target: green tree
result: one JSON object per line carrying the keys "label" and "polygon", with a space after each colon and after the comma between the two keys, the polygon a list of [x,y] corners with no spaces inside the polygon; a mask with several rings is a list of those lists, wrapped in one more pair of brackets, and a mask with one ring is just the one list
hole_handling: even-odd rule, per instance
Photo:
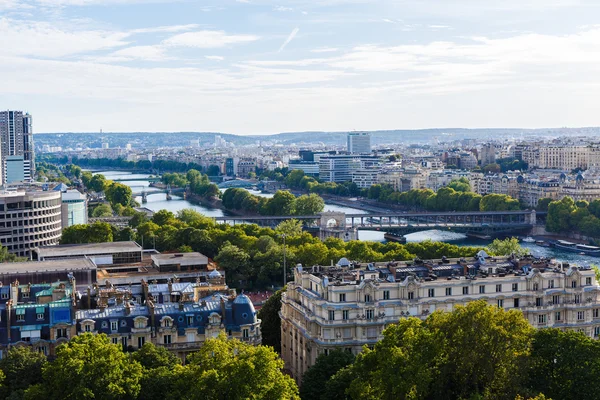
{"label": "green tree", "polygon": [[488,194],[481,199],[480,204],[480,211],[505,211],[518,210],[520,209],[520,205],[518,200],[514,199],[507,195],[499,194]]}
{"label": "green tree", "polygon": [[187,360],[189,368],[194,372],[195,379],[189,381],[189,385],[195,398],[212,399],[244,399],[253,398],[276,399],[299,399],[297,386],[292,378],[282,372],[283,362],[271,347],[261,346],[254,346],[235,340],[228,340],[222,333],[218,338],[208,339],[203,345],[199,351],[189,356]]}
{"label": "green tree", "polygon": [[68,342],[58,347],[56,360],[50,364],[46,364],[43,369],[43,387],[48,399],[127,399],[136,398],[140,390],[140,380],[142,376],[142,368],[139,362],[131,360],[118,346],[111,343],[105,334],[94,335],[87,333],[75,337]]}
{"label": "green tree", "polygon": [[600,398],[600,383],[597,378],[600,373],[600,342],[586,336],[585,334],[573,331],[562,331],[558,329],[541,329],[534,332],[529,367],[529,384],[533,394],[542,392],[551,398],[558,399],[595,399]]}
{"label": "green tree", "polygon": [[103,217],[109,217],[113,216],[113,212],[111,206],[107,204],[101,204],[94,208],[92,212],[92,217],[96,218]]}
{"label": "green tree", "polygon": [[162,226],[168,224],[173,220],[175,219],[175,215],[171,212],[163,209],[155,213],[154,214],[152,218],[152,222],[160,226]]}
{"label": "green tree", "polygon": [[117,182],[113,182],[106,186],[105,193],[106,197],[110,203],[114,206],[117,204],[119,204],[125,207],[130,205],[132,198],[132,189],[128,186],[124,184]]}
{"label": "green tree", "polygon": [[261,321],[262,345],[268,346],[272,346],[277,353],[281,354],[281,320],[279,316],[279,312],[281,308],[281,295],[285,292],[287,287],[282,288],[269,297],[263,306],[258,312],[258,317]]}
{"label": "green tree", "polygon": [[571,225],[570,221],[571,213],[575,211],[577,208],[572,198],[568,197],[564,197],[562,200],[549,202],[548,213],[546,221],[546,229],[551,232],[567,232],[571,230]]}
{"label": "green tree", "polygon": [[113,242],[113,236],[112,229],[110,224],[106,222],[96,222],[88,226],[87,241],[84,243],[94,243]]}
{"label": "green tree", "polygon": [[18,399],[22,398],[24,392],[29,386],[38,384],[42,382],[41,376],[43,367],[48,363],[44,355],[35,351],[29,347],[11,347],[5,357],[0,360],[0,369],[4,374],[5,378],[0,389],[0,397],[6,399]]}
{"label": "green tree", "polygon": [[181,360],[173,353],[163,347],[157,346],[151,343],[145,343],[140,349],[132,353],[132,359],[138,362],[145,369],[155,369],[161,367],[173,368],[177,365],[181,365]]}
{"label": "green tree", "polygon": [[292,193],[285,191],[277,191],[273,197],[266,204],[265,211],[264,209],[261,213],[265,215],[282,215],[286,216],[295,214],[295,210],[296,198]]}
{"label": "green tree", "polygon": [[495,163],[491,164],[489,164],[484,167],[483,170],[486,173],[499,173],[502,171],[501,166]]}
{"label": "green tree", "polygon": [[92,190],[99,193],[100,192],[104,191],[107,182],[105,178],[102,174],[95,174],[91,179],[89,182],[88,187]]}
{"label": "green tree", "polygon": [[548,210],[549,205],[552,201],[552,199],[548,198],[542,198],[538,200],[538,204],[537,205],[536,210],[542,212],[547,212]]}
{"label": "green tree", "polygon": [[510,238],[507,238],[503,240],[499,239],[495,239],[492,243],[487,246],[488,251],[492,254],[498,256],[507,256],[513,254],[520,257],[526,255],[530,254],[529,249],[523,248],[519,243],[518,239],[514,237]]}
{"label": "green tree", "polygon": [[282,235],[291,236],[298,236],[302,234],[302,223],[298,220],[292,219],[282,221],[278,224],[275,230],[278,234]]}
{"label": "green tree", "polygon": [[339,371],[352,363],[355,357],[352,353],[340,350],[334,350],[327,355],[323,354],[318,356],[314,365],[304,374],[300,391],[300,396],[302,400],[329,400],[324,389],[329,379]]}
{"label": "green tree", "polygon": [[461,179],[456,179],[451,181],[451,182],[446,186],[453,189],[457,192],[469,192],[471,191],[471,187],[469,182],[467,178],[463,177],[459,178]]}
{"label": "green tree", "polygon": [[249,254],[245,251],[237,246],[227,243],[221,249],[215,259],[215,260],[226,272],[227,279],[233,279],[229,282],[234,282],[234,280],[243,270],[246,264],[249,262],[250,258]]}
{"label": "green tree", "polygon": [[142,224],[146,222],[148,222],[148,218],[144,212],[136,212],[132,215],[132,219],[129,221],[129,225],[133,228],[136,228]]}
{"label": "green tree", "polygon": [[322,198],[316,194],[312,193],[313,194],[299,196],[296,200],[295,207],[295,214],[302,216],[311,215],[315,215],[323,211],[325,205]]}

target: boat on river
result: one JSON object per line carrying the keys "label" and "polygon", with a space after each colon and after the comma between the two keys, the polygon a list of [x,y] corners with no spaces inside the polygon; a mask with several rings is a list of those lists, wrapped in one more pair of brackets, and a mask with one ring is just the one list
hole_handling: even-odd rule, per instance
{"label": "boat on river", "polygon": [[526,237],[521,240],[526,243],[534,243],[535,241],[535,239],[530,236]]}
{"label": "boat on river", "polygon": [[394,242],[404,244],[407,242],[406,238],[402,235],[390,232],[386,232],[384,235],[384,239],[390,242]]}
{"label": "boat on river", "polygon": [[577,253],[581,255],[586,255],[600,257],[600,247],[582,244],[579,244],[567,241],[562,240],[558,240],[551,243],[551,246],[562,250],[570,252]]}

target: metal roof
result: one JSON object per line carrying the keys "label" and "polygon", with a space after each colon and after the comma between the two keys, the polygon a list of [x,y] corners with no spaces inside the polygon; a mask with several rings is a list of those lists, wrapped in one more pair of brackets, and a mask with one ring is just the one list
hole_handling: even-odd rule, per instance
{"label": "metal roof", "polygon": [[38,247],[36,250],[40,258],[53,257],[65,257],[80,256],[117,253],[126,252],[141,252],[142,250],[140,245],[133,241],[124,241],[120,242],[93,243],[85,244],[76,244],[49,246]]}
{"label": "metal roof", "polygon": [[75,259],[53,260],[5,263],[0,264],[0,275],[20,274],[41,272],[58,271],[63,271],[65,272],[77,270],[96,270],[96,265],[91,260],[82,258],[80,259]]}

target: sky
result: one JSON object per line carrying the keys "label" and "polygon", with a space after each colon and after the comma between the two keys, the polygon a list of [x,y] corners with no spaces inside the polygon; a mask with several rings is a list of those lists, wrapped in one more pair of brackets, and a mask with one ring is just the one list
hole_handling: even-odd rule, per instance
{"label": "sky", "polygon": [[269,134],[283,132],[405,129],[456,127],[518,127],[522,128],[600,126],[600,0],[123,0],[0,0],[0,109],[28,110],[34,117],[34,132],[167,132],[190,131],[244,134]]}

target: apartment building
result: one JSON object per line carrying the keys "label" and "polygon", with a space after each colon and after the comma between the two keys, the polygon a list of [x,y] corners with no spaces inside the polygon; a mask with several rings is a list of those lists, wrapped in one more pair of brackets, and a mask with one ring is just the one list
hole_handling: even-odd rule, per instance
{"label": "apartment building", "polygon": [[364,345],[372,346],[381,339],[384,328],[402,318],[415,317],[424,319],[434,311],[451,311],[458,305],[464,305],[471,301],[482,300],[507,310],[515,309],[521,311],[533,327],[554,327],[581,331],[591,337],[600,337],[600,288],[591,269],[555,263],[551,260],[528,257],[518,259],[511,257],[493,258],[480,251],[477,257],[470,259],[448,259],[394,263],[371,263],[365,266],[352,263],[343,258],[333,267],[316,266],[311,268],[295,267],[294,282],[288,283],[287,290],[283,296],[281,309],[282,357],[293,377],[298,381],[319,355],[337,349],[359,354]]}

